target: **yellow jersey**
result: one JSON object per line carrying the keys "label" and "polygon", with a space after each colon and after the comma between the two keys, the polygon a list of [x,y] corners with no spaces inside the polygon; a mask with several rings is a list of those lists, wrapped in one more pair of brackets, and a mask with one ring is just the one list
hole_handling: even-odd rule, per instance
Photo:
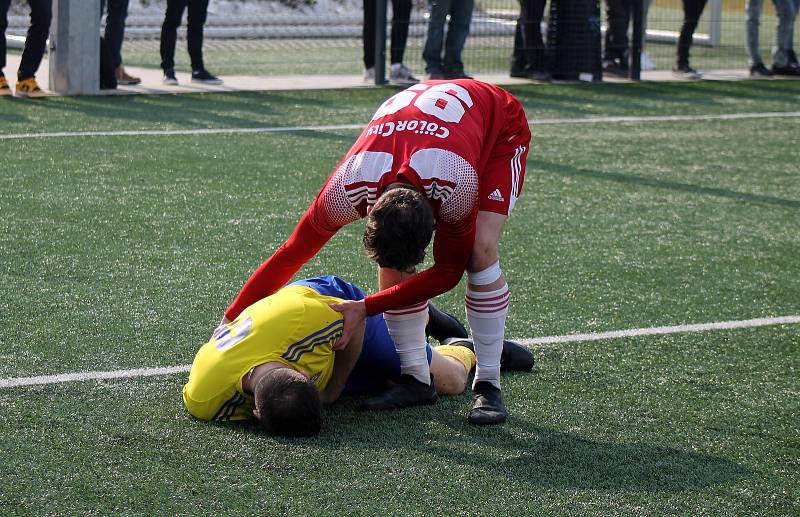
{"label": "yellow jersey", "polygon": [[242,379],[254,367],[264,363],[278,361],[307,374],[318,390],[322,391],[327,385],[332,373],[335,354],[331,347],[342,334],[343,324],[342,315],[330,308],[329,304],[341,302],[341,298],[323,295],[304,285],[290,285],[248,307],[233,321],[217,329],[211,339],[197,353],[191,368],[188,381],[183,389],[183,400],[188,411],[197,418],[205,420],[244,420],[252,417],[253,397],[242,390]]}

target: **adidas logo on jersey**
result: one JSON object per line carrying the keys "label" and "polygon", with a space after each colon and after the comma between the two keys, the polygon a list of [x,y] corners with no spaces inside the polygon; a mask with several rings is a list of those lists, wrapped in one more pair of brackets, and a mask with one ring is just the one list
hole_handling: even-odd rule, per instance
{"label": "adidas logo on jersey", "polygon": [[499,189],[495,189],[490,195],[489,193],[488,199],[495,201],[502,202],[504,202],[504,199]]}

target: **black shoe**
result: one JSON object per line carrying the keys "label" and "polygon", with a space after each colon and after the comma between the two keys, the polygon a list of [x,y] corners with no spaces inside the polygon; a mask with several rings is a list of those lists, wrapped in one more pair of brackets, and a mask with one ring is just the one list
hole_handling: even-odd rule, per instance
{"label": "black shoe", "polygon": [[454,316],[441,310],[429,300],[429,319],[425,331],[427,336],[432,337],[441,342],[448,338],[468,338],[468,332],[462,323]]}
{"label": "black shoe", "polygon": [[[501,371],[531,371],[535,363],[534,355],[524,346],[511,340],[504,340],[500,363]],[[474,352],[474,344],[472,339],[454,338],[456,339],[448,339],[442,342],[442,344],[466,347]]]}
{"label": "black shoe", "polygon": [[162,79],[162,83],[166,85],[178,85],[178,81],[175,75],[174,69],[170,68],[164,70],[164,74]]}
{"label": "black shoe", "polygon": [[527,79],[528,77],[528,72],[525,68],[521,69],[512,67],[510,71],[510,77],[519,78],[523,78]]}
{"label": "black shoe", "polygon": [[199,83],[213,85],[219,85],[223,83],[223,81],[217,77],[213,75],[204,69],[200,69],[192,71],[192,77],[191,81],[194,83]]}
{"label": "black shoe", "polygon": [[703,78],[703,73],[694,69],[687,64],[677,64],[672,71],[672,75],[677,78],[693,80],[699,80]]}
{"label": "black shoe", "polygon": [[473,389],[474,394],[473,399],[473,406],[467,414],[467,418],[470,423],[477,425],[491,425],[503,423],[507,418],[508,414],[502,400],[501,391],[489,382],[485,381],[478,381]]}
{"label": "black shoe", "polygon": [[452,71],[444,72],[444,79],[472,79],[474,78],[468,75],[463,71]]}
{"label": "black shoe", "polygon": [[789,50],[787,51],[788,63],[791,65],[795,65],[800,66],[800,63],[794,50]]}
{"label": "black shoe", "polygon": [[772,71],[767,68],[762,62],[758,62],[760,63],[755,64],[750,67],[750,71],[749,73],[750,77],[771,77],[774,75]]}
{"label": "black shoe", "polygon": [[412,406],[421,405],[430,405],[435,403],[438,397],[434,387],[432,374],[430,385],[424,384],[411,375],[403,374],[395,385],[391,387],[379,395],[366,399],[359,405],[359,409],[364,410],[384,410],[399,409]]}
{"label": "black shoe", "polygon": [[613,76],[623,78],[627,78],[629,75],[629,69],[625,60],[621,59],[606,59],[603,63],[603,73]]}
{"label": "black shoe", "polygon": [[772,68],[772,72],[776,75],[793,76],[800,76],[800,66],[796,65],[792,63],[787,63],[786,65],[780,66],[773,64]]}
{"label": "black shoe", "polygon": [[543,69],[531,69],[528,74],[527,77],[532,80],[537,81],[548,82],[552,79],[550,73]]}

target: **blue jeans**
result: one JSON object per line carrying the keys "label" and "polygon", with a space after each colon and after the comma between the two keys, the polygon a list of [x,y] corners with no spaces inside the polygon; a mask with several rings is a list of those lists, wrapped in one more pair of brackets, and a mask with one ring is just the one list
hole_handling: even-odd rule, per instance
{"label": "blue jeans", "polygon": [[[426,73],[431,74],[454,73],[463,73],[464,67],[461,57],[465,42],[469,32],[474,4],[474,0],[429,0],[430,16],[426,40],[423,52],[423,58],[426,63]],[[448,13],[450,18],[447,30],[446,41],[444,27]],[[441,54],[444,41],[444,55]]]}
{"label": "blue jeans", "polygon": [[[788,51],[793,49],[793,36],[796,16],[800,5],[800,0],[773,0],[778,21],[776,35],[776,46],[772,49],[773,63],[778,66],[786,66],[788,62]],[[759,29],[763,0],[746,0],[746,48],[749,62],[751,66],[762,62],[759,47]]]}

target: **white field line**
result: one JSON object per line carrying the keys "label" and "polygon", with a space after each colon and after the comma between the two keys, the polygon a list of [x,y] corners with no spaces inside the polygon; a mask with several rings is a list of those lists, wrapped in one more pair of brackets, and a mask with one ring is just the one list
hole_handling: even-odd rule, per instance
{"label": "white field line", "polygon": [[[597,333],[579,334],[522,339],[515,340],[526,346],[535,345],[593,341],[641,336],[699,332],[789,324],[800,324],[800,316],[777,317],[695,324],[642,328]],[[54,384],[74,381],[161,376],[189,372],[191,364],[168,367],[129,369],[125,370],[84,372],[28,377],[21,377],[0,379],[0,388],[9,388],[25,386]]]}
{"label": "white field line", "polygon": [[[227,128],[211,129],[140,130],[100,131],[53,132],[8,134],[0,134],[0,140],[9,140],[78,137],[156,136],[237,134],[260,133],[276,133],[312,131],[356,130],[364,128],[366,124],[337,124],[335,125],[317,125],[286,127]],[[621,116],[570,118],[536,119],[529,120],[529,125],[537,126],[542,125],[585,124],[606,123],[651,122],[731,120],[775,118],[787,118],[800,117],[800,112],[788,112],[738,113],[730,114],[702,115],[633,116]]]}

